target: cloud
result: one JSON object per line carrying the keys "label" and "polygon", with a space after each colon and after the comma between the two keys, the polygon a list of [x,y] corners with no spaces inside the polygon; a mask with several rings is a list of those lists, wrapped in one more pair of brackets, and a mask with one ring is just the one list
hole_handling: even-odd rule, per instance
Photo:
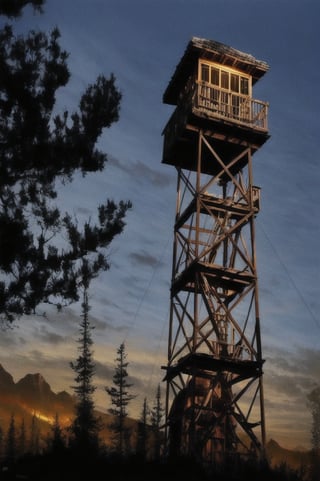
{"label": "cloud", "polygon": [[157,170],[151,167],[145,163],[141,161],[131,161],[129,164],[114,157],[110,157],[109,163],[114,167],[118,168],[127,175],[133,180],[139,184],[143,183],[152,185],[155,187],[166,187],[173,184],[173,176]]}
{"label": "cloud", "polygon": [[132,265],[137,265],[141,264],[142,265],[154,267],[158,265],[159,261],[159,259],[143,250],[140,252],[132,252],[129,256],[132,261]]}
{"label": "cloud", "polygon": [[57,334],[52,331],[49,330],[46,325],[42,325],[39,330],[38,332],[38,336],[39,340],[43,341],[43,342],[55,345],[65,342],[65,335],[63,335]]}
{"label": "cloud", "polygon": [[315,386],[320,384],[320,350],[298,347],[293,347],[289,350],[284,348],[277,348],[273,345],[265,348],[266,360],[264,371],[264,381],[265,403],[266,414],[269,437],[273,437],[279,440],[283,439],[287,446],[295,447],[298,442],[303,442],[305,446],[309,446],[310,438],[311,415],[307,405],[307,395]]}
{"label": "cloud", "polygon": [[103,380],[105,383],[111,380],[114,374],[114,365],[113,367],[111,363],[110,365],[110,361],[107,363],[103,363],[100,361],[95,361],[95,365],[96,375],[97,379]]}

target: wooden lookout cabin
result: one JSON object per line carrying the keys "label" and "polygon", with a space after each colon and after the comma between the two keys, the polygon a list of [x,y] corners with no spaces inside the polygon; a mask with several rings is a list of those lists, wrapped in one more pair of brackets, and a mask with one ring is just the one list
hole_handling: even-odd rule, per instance
{"label": "wooden lookout cabin", "polygon": [[[197,145],[194,141],[194,133],[199,128],[211,131],[210,138],[215,140],[216,146],[220,146],[226,156],[226,141],[229,145],[230,155],[240,150],[242,146],[250,144],[251,148],[255,151],[268,139],[268,103],[253,98],[253,85],[268,71],[268,66],[265,62],[257,60],[250,55],[215,41],[202,39],[194,37],[189,43],[163,96],[163,102],[177,107],[164,130],[164,139],[163,162],[196,171],[196,154],[195,149]],[[214,174],[214,165],[202,165],[202,170]]]}

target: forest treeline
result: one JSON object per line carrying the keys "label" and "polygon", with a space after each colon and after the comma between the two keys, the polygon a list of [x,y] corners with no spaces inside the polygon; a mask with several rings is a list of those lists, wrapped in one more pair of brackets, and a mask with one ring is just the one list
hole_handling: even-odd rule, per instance
{"label": "forest treeline", "polygon": [[[159,383],[151,408],[146,397],[144,397],[139,420],[135,421],[128,418],[128,408],[131,401],[135,398],[134,385],[128,382],[128,360],[124,341],[117,349],[112,384],[104,388],[110,399],[110,422],[105,426],[96,411],[93,396],[95,389],[94,383],[95,365],[93,358],[93,342],[91,334],[94,327],[90,323],[87,291],[84,291],[78,342],[79,357],[69,365],[75,373],[74,382],[75,403],[74,418],[68,426],[61,427],[58,412],[49,432],[44,437],[40,429],[39,420],[34,413],[30,427],[26,426],[24,419],[17,422],[13,413],[6,433],[0,429],[0,479],[69,480],[139,480],[206,481],[214,478],[218,481],[248,481],[258,479],[262,481],[316,481],[318,477],[319,457],[314,455],[309,464],[294,469],[285,463],[272,467],[267,460],[260,462],[255,459],[244,460],[234,455],[218,465],[204,465],[196,459],[189,457],[171,457],[167,451],[164,435],[164,411]],[[107,444],[101,432],[105,427],[110,431],[110,438]]]}

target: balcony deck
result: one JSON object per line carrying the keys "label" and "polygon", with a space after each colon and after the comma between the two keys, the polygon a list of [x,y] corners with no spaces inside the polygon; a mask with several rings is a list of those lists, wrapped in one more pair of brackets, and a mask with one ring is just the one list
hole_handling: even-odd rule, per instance
{"label": "balcony deck", "polygon": [[197,83],[197,87],[193,96],[193,104],[194,114],[197,111],[202,112],[207,116],[217,119],[217,118],[235,123],[256,130],[263,132],[268,132],[268,103],[245,96],[233,93],[227,92],[222,89],[201,83]]}
{"label": "balcony deck", "polygon": [[[227,92],[220,88],[209,86],[199,82],[194,84],[193,90],[189,92],[181,99],[163,131],[164,136],[163,163],[179,166],[191,170],[196,170],[197,146],[195,136],[200,129],[204,131],[215,149],[226,159],[238,154],[245,147],[250,147],[253,153],[261,147],[269,137],[268,130],[268,103],[245,96]],[[215,174],[215,169],[211,162],[211,173]],[[240,164],[236,167],[243,168]],[[204,158],[204,166],[206,162]]]}

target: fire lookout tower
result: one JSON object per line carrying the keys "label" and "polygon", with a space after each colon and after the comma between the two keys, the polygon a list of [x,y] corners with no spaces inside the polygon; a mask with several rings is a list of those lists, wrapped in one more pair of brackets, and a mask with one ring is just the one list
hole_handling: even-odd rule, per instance
{"label": "fire lookout tower", "polygon": [[255,247],[255,219],[260,209],[260,188],[253,185],[252,156],[268,140],[267,112],[269,104],[252,98],[252,86],[268,71],[268,65],[252,56],[215,41],[192,37],[163,95],[163,103],[177,106],[164,130],[163,163],[173,165],[177,171],[177,194],[174,233],[168,347],[168,359],[165,379],[167,383],[166,406],[166,438],[168,451],[172,454],[194,456],[208,463],[218,463],[241,456],[264,457],[265,438],[262,357]]}

